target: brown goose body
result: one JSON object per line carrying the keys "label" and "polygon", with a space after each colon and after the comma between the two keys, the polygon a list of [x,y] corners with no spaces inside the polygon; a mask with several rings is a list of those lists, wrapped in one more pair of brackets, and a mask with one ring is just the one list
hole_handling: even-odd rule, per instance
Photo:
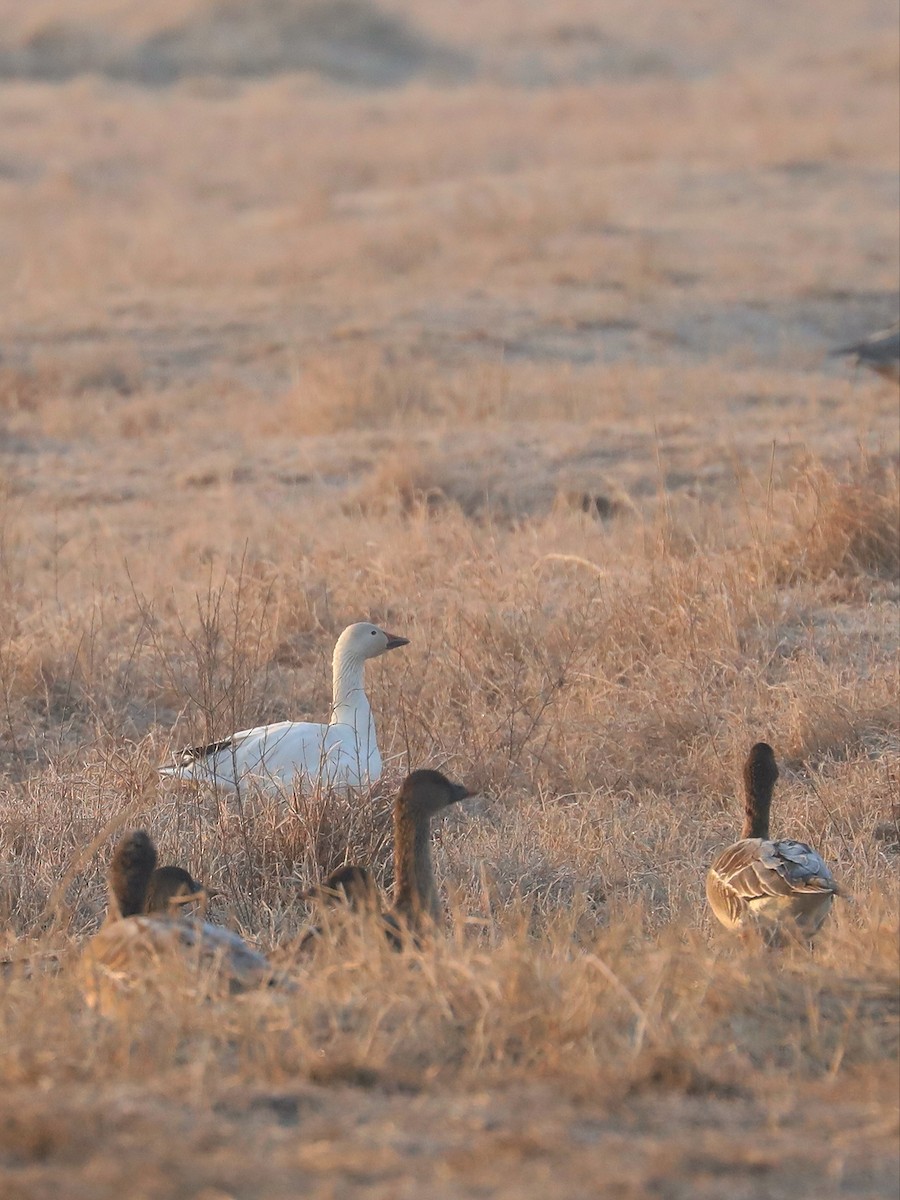
{"label": "brown goose body", "polygon": [[168,913],[147,912],[148,893],[156,866],[156,848],[146,831],[137,830],[122,838],[115,850],[109,873],[109,914],[106,923],[88,943],[81,956],[80,970],[88,1003],[106,1012],[132,990],[163,991],[178,979],[195,979],[202,973],[236,991],[269,981],[273,972],[264,956],[247,945],[237,934],[198,919],[170,915],[181,910],[178,900]]}
{"label": "brown goose body", "polygon": [[332,908],[344,905],[353,911],[360,911],[370,907],[379,907],[378,891],[370,871],[366,868],[351,864],[347,864],[333,871],[319,884],[313,886],[301,894],[302,899],[315,902],[324,908]]}
{"label": "brown goose body", "polygon": [[709,869],[706,880],[706,894],[710,908],[721,924],[731,930],[740,931],[755,927],[772,940],[789,931],[809,938],[815,934],[827,917],[835,895],[840,894],[840,889],[827,865],[816,851],[803,842],[769,839],[769,815],[772,793],[778,773],[773,751],[766,743],[758,743],[752,748],[744,769],[745,799],[745,818],[742,838],[719,854]]}
{"label": "brown goose body", "polygon": [[151,969],[164,971],[169,975],[194,973],[207,970],[226,982],[231,990],[238,991],[268,981],[273,973],[264,956],[249,946],[238,934],[195,918],[175,918],[152,915],[137,915],[104,925],[83,951],[82,966],[114,978],[123,985],[129,984],[130,977]]}
{"label": "brown goose body", "polygon": [[380,894],[371,873],[367,868],[351,864],[346,864],[332,872],[320,883],[303,892],[300,898],[314,903],[319,910],[319,919],[307,929],[299,944],[300,951],[306,953],[315,950],[326,929],[337,932],[346,914],[381,916],[382,907]]}
{"label": "brown goose body", "polygon": [[806,844],[787,840],[777,841],[755,838],[739,840],[720,854],[709,870],[706,883],[706,893],[711,909],[724,927],[738,931],[752,923],[777,928],[792,922],[803,935],[810,936],[816,933],[826,918],[839,888],[821,857]]}

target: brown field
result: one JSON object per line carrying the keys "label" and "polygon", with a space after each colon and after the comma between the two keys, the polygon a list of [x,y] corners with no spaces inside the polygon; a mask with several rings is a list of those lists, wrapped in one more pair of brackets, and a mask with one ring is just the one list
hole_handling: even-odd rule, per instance
{"label": "brown field", "polygon": [[[24,964],[0,975],[0,1193],[11,1200],[411,1200],[455,1198],[666,1200],[886,1198],[898,1190],[898,811],[898,389],[827,352],[895,320],[898,306],[898,16],[894,0],[663,3],[392,0],[0,0],[0,955]],[[120,830],[139,825],[220,892],[212,913],[273,955],[296,987],[228,998],[150,979],[114,1019],[86,1008],[70,963],[105,913],[104,870]],[[327,716],[332,642],[346,623],[365,617],[408,635],[412,645],[367,668],[387,773],[371,799],[239,805],[158,783],[154,769],[174,747],[268,720]],[[437,859],[450,910],[447,940],[400,957],[354,933],[305,962],[294,951],[308,917],[297,890],[346,858],[369,857],[389,885],[389,797],[409,766],[437,766],[483,792],[440,823]],[[740,762],[760,737],[780,758],[775,831],[817,844],[849,891],[810,952],[734,945],[703,908],[704,865],[738,832]]]}

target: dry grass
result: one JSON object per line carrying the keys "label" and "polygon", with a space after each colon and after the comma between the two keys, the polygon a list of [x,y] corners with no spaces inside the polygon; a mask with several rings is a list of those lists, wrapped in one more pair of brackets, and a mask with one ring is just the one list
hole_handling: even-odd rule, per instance
{"label": "dry grass", "polygon": [[803,475],[799,488],[798,536],[784,546],[790,579],[808,578],[825,581],[832,577],[872,577],[895,581],[900,573],[900,539],[898,525],[900,506],[900,478],[895,465],[863,462],[857,463],[849,479],[841,480],[818,464]]}
{"label": "dry grass", "polygon": [[[703,5],[699,20],[664,5],[523,5],[345,4],[336,19],[314,3],[182,4],[0,2],[0,354],[0,956],[21,964],[0,974],[0,1191],[19,1197],[504,1197],[872,1197],[896,1191],[898,1033],[897,676],[899,563],[897,391],[826,356],[827,349],[888,323],[896,306],[896,12],[889,4]],[[149,827],[162,851],[220,890],[211,912],[271,953],[297,989],[204,1000],[189,983],[135,995],[118,1021],[85,1009],[70,963],[104,913],[104,867],[120,830]],[[327,714],[333,638],[363,616],[407,634],[412,645],[368,669],[386,775],[372,797],[226,800],[159,785],[154,769],[171,748],[263,721]],[[772,741],[781,764],[775,829],[816,843],[850,891],[811,952],[735,945],[711,927],[702,905],[703,866],[739,827],[739,764],[755,739]],[[398,958],[354,925],[304,957],[302,888],[344,860],[365,859],[389,887],[390,794],[410,766],[442,767],[483,792],[439,824],[437,858],[451,913],[446,940]]]}

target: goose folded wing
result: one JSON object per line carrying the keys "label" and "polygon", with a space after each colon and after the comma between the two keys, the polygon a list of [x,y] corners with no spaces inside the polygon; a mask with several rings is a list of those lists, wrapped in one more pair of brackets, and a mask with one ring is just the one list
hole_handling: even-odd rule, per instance
{"label": "goose folded wing", "polygon": [[174,755],[173,762],[167,766],[164,770],[174,767],[181,767],[200,762],[221,752],[233,749],[236,745],[236,736],[231,737],[200,746],[187,747],[180,750]]}
{"label": "goose folded wing", "polygon": [[841,891],[830,870],[819,854],[808,845],[790,840],[763,843],[760,853],[760,861],[765,868],[767,876],[774,876],[783,881],[789,892],[830,892],[838,895]]}
{"label": "goose folded wing", "polygon": [[805,844],[791,841],[772,842],[759,839],[748,839],[736,844],[723,853],[714,865],[713,870],[721,885],[746,902],[780,896],[788,897],[803,892],[840,891],[828,867],[817,853]]}
{"label": "goose folded wing", "polygon": [[177,929],[177,923],[150,917],[136,916],[107,923],[86,945],[82,958],[83,966],[90,972],[101,971],[124,977],[139,969],[157,969],[166,957],[176,951],[181,942]]}
{"label": "goose folded wing", "polygon": [[237,984],[246,987],[269,980],[273,974],[267,959],[258,951],[249,946],[239,935],[230,930],[204,922],[187,920],[179,923],[179,932],[184,943],[197,951],[202,961],[211,963],[227,972]]}
{"label": "goose folded wing", "polygon": [[187,747],[177,752],[172,763],[160,770],[165,771],[207,762],[220,756],[230,757],[246,743],[255,739],[271,737],[279,731],[290,725],[290,721],[239,731],[226,738],[203,745]]}

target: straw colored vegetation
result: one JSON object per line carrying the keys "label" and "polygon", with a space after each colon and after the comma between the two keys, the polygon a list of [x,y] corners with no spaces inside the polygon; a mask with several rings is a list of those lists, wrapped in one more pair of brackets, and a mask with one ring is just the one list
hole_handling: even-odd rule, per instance
{"label": "straw colored vegetation", "polygon": [[[898,435],[896,387],[827,353],[897,319],[897,15],[893,3],[706,4],[365,2],[1,2],[0,34],[0,959],[0,1192],[20,1199],[353,1197],[878,1198],[897,1192],[898,962]],[[207,911],[263,951],[290,985],[228,996],[208,978],[147,979],[114,1020],[86,1007],[72,962],[105,917],[105,870],[120,833],[137,827],[217,893]],[[410,638],[410,647],[369,665],[366,681],[386,770],[372,797],[214,798],[157,778],[170,751],[270,720],[327,720],[335,636],[362,618]],[[741,831],[740,763],[756,740],[773,744],[780,770],[771,835],[812,842],[852,899],[838,899],[812,950],[734,943],[704,910],[705,867]],[[369,864],[381,889],[391,885],[391,797],[408,769],[427,765],[480,792],[448,810],[434,835],[448,936],[400,954],[355,926],[301,954],[309,909],[299,894],[345,861]]]}

